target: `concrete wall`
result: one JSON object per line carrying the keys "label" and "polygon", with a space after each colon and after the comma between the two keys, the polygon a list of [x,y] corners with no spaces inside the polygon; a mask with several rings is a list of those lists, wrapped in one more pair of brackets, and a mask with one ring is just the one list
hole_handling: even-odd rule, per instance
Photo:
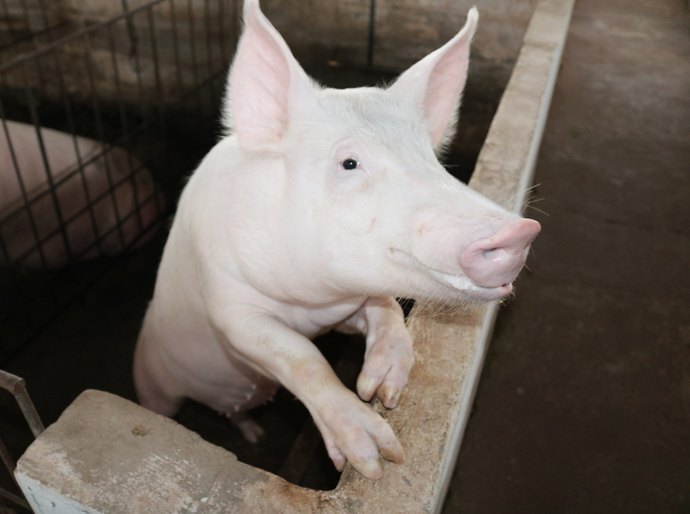
{"label": "concrete wall", "polygon": [[[43,58],[43,73],[63,73],[70,92],[89,91],[87,67],[92,66],[97,94],[106,98],[119,93],[136,102],[168,100],[214,73],[221,73],[231,58],[238,25],[236,14],[242,3],[236,0],[193,1],[191,10],[187,1],[175,0],[161,3],[61,46],[52,54]],[[452,37],[462,27],[468,8],[475,3],[480,11],[480,26],[473,50],[472,78],[502,91],[518,52],[524,31],[536,0],[503,1],[495,0],[377,0],[373,65],[397,70],[403,69]],[[296,56],[308,68],[317,68],[331,62],[360,67],[368,63],[370,0],[262,0],[263,9],[291,46]],[[0,40],[5,46],[0,51],[0,64],[30,47],[38,48],[49,41],[87,26],[111,19],[123,12],[123,2],[114,0],[6,0],[7,11],[0,10]],[[27,84],[22,71],[4,73],[3,85],[23,89]],[[41,88],[47,85],[37,71],[31,70],[31,85]],[[129,11],[151,4],[149,0],[126,0]],[[33,40],[25,38],[32,31],[43,34]],[[47,33],[41,32],[47,27],[57,27]],[[48,8],[44,13],[39,10],[40,4]],[[12,38],[23,42],[12,46]],[[111,46],[115,52],[115,60],[111,55]]]}
{"label": "concrete wall", "polygon": [[[156,3],[140,0],[130,0],[127,4],[130,15],[123,16],[123,3],[115,0],[64,0],[43,3],[51,6],[43,19],[36,15],[37,7],[25,12],[20,4],[28,0],[8,0],[10,17],[0,17],[0,34],[4,34],[4,41],[15,38],[0,50],[0,71],[0,87],[20,94],[27,89],[33,90],[37,96],[61,100],[66,94],[77,101],[88,101],[93,97],[105,100],[121,99],[141,107],[162,103],[172,103],[213,77],[223,75],[232,54],[238,26],[233,1],[194,2],[189,10],[187,1],[177,0]],[[11,61],[24,53],[36,52],[25,63]],[[36,38],[26,38],[26,27],[38,30]],[[53,27],[48,31],[42,31],[43,26]]]}

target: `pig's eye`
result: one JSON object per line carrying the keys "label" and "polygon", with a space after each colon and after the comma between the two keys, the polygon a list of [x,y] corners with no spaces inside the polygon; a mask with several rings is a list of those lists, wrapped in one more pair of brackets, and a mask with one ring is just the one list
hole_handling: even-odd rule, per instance
{"label": "pig's eye", "polygon": [[342,161],[341,166],[346,170],[353,170],[357,168],[359,164],[355,159],[349,158]]}

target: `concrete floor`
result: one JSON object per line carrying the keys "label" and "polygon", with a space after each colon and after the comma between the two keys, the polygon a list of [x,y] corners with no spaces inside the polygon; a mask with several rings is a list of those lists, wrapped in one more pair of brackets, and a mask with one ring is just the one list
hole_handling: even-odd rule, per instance
{"label": "concrete floor", "polygon": [[577,1],[536,173],[538,210],[527,211],[544,225],[535,246],[530,269],[519,281],[517,298],[500,314],[444,513],[690,513],[690,15],[683,0]]}

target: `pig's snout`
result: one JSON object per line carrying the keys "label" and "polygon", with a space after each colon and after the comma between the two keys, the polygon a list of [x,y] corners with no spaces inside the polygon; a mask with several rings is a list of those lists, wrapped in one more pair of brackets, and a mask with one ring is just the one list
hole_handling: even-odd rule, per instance
{"label": "pig's snout", "polygon": [[470,244],[462,253],[460,259],[461,266],[468,277],[478,286],[488,288],[499,287],[511,283],[517,276],[524,265],[528,254],[531,242],[535,239],[541,229],[540,223],[530,219],[518,219],[502,227],[493,235]]}

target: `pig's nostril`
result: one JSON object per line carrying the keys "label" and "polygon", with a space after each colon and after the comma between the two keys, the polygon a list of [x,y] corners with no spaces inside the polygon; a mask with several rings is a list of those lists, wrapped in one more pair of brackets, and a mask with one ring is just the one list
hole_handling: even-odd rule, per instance
{"label": "pig's nostril", "polygon": [[505,250],[502,248],[492,248],[487,250],[483,251],[483,257],[486,259],[494,262],[502,260],[506,254]]}
{"label": "pig's nostril", "polygon": [[529,250],[530,244],[539,232],[539,224],[532,220],[520,219],[509,223],[502,227],[489,238],[477,241],[465,248],[460,257],[460,265],[470,279],[477,285],[483,287],[508,287],[515,278],[524,264]]}

